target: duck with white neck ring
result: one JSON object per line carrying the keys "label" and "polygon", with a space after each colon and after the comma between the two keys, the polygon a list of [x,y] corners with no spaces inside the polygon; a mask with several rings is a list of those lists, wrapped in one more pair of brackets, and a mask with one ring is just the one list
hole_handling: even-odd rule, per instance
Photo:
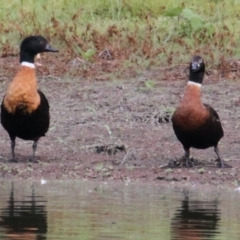
{"label": "duck with white neck ring", "polygon": [[38,140],[48,131],[50,119],[49,108],[49,104],[45,95],[38,89],[37,84],[34,61],[35,56],[39,53],[46,52],[58,52],[58,50],[52,47],[44,37],[40,36],[29,36],[22,41],[20,48],[20,61],[21,65],[19,70],[14,78],[8,87],[6,94],[3,99],[1,107],[1,122],[4,128],[8,133],[11,140],[11,161],[17,162],[16,161],[14,150],[16,137],[26,140],[32,140],[33,142],[32,149],[33,147],[33,152],[30,161],[36,162],[35,155]]}
{"label": "duck with white neck ring", "polygon": [[189,168],[189,162],[190,148],[192,147],[198,149],[205,149],[213,146],[215,151],[218,157],[218,167],[231,167],[224,163],[220,156],[218,147],[218,143],[224,134],[220,119],[217,113],[211,106],[202,103],[201,98],[201,88],[205,71],[205,65],[203,59],[199,56],[194,56],[190,64],[190,80],[188,81],[186,89],[183,97],[179,105],[175,111],[172,118],[173,129],[178,139],[181,143],[185,151],[185,166]]}

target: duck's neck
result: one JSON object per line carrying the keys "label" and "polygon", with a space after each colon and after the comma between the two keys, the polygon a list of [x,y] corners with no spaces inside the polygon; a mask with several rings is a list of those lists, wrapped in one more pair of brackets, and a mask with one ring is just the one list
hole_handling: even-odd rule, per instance
{"label": "duck's neck", "polygon": [[182,104],[187,106],[198,103],[201,103],[201,88],[202,84],[191,81],[188,81],[186,89],[183,97],[181,102]]}
{"label": "duck's neck", "polygon": [[20,53],[20,63],[25,62],[34,63],[34,60],[35,54],[34,54],[27,52],[21,50]]}
{"label": "duck's neck", "polygon": [[197,83],[201,83],[200,84],[203,82],[204,72],[205,71],[201,71],[195,72],[190,71],[190,75],[189,77],[190,81]]}

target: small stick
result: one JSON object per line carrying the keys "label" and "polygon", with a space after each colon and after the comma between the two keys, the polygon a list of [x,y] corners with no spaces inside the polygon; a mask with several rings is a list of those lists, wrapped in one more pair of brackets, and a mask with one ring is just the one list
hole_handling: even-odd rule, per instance
{"label": "small stick", "polygon": [[120,166],[123,165],[123,164],[125,161],[129,152],[130,152],[130,149],[128,149],[127,152],[124,157],[120,165]]}

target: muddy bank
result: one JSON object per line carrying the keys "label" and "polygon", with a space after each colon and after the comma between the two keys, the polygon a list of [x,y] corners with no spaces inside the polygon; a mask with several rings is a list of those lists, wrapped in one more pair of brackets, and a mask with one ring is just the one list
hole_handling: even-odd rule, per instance
{"label": "muddy bank", "polygon": [[[205,77],[203,89],[203,101],[213,106],[219,113],[223,126],[225,134],[219,145],[220,152],[224,160],[234,167],[229,169],[220,169],[216,167],[216,158],[213,148],[205,150],[191,150],[191,155],[195,160],[196,166],[189,169],[183,168],[179,169],[161,168],[171,161],[180,158],[184,152],[181,145],[177,140],[173,132],[171,122],[168,120],[182,95],[186,83],[186,79],[163,81],[151,78],[155,74],[151,72],[144,72],[130,79],[121,80],[97,81],[93,79],[78,77],[69,77],[65,74],[61,77],[39,70],[38,72],[39,86],[49,99],[51,110],[51,125],[46,137],[41,139],[36,153],[39,163],[34,164],[27,161],[31,153],[31,142],[27,142],[17,139],[16,152],[17,163],[11,163],[7,162],[10,156],[10,141],[6,132],[1,126],[0,148],[1,152],[0,169],[0,178],[24,179],[28,178],[39,179],[84,179],[107,180],[138,181],[174,182],[185,182],[217,185],[226,184],[233,186],[237,186],[240,179],[239,170],[240,163],[239,156],[240,131],[239,126],[240,104],[239,94],[240,90],[239,81],[229,80],[213,81],[210,75]],[[3,97],[6,88],[14,73],[13,69],[9,71],[2,71],[0,82],[1,86],[0,97]],[[17,64],[17,59],[10,63],[15,71]]]}

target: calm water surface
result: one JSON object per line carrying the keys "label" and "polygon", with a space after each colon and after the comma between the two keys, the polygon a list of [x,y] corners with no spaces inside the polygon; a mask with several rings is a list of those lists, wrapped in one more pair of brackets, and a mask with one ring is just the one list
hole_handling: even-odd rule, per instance
{"label": "calm water surface", "polygon": [[23,181],[15,182],[0,182],[0,239],[49,240],[73,239],[102,240],[128,239],[139,240],[148,240],[157,239],[161,240],[216,239],[240,239],[240,192],[233,189],[223,190],[193,188],[189,189],[173,188],[174,187],[165,188],[156,184],[140,184],[135,183],[125,184],[101,183],[74,181],[48,181],[45,185],[38,182]]}

